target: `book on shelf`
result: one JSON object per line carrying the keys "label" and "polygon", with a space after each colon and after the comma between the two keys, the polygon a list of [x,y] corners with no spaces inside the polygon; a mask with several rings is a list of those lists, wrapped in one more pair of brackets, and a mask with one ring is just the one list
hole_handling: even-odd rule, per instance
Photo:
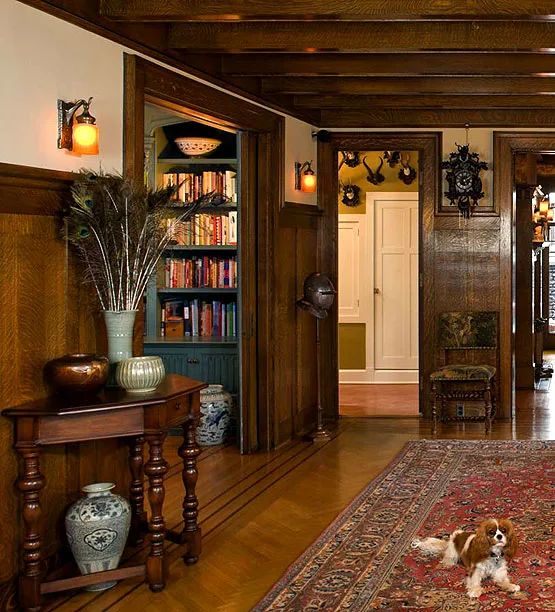
{"label": "book on shelf", "polygon": [[164,278],[166,288],[237,288],[237,260],[235,256],[226,258],[204,255],[177,258],[169,257],[165,259]]}
{"label": "book on shelf", "polygon": [[179,172],[173,169],[163,174],[163,187],[177,187],[174,197],[175,202],[180,202],[186,205],[193,202],[203,195],[214,192],[224,195],[229,201],[237,203],[237,175],[235,171],[231,170],[216,170],[193,172]]}
{"label": "book on shelf", "polygon": [[[189,300],[165,300],[161,306],[161,316],[160,333],[162,337],[168,336],[167,331],[172,328],[171,337],[178,337],[179,332],[183,337],[237,337],[237,302],[223,302],[219,300],[203,300],[196,298]],[[178,316],[173,314],[177,310]]]}
{"label": "book on shelf", "polygon": [[229,213],[229,244],[233,245],[237,245],[238,230],[237,221],[237,211],[233,211]]}
{"label": "book on shelf", "polygon": [[184,246],[228,246],[237,244],[236,232],[237,220],[237,215],[236,211],[232,211],[227,214],[214,214],[200,213],[185,221],[166,219],[162,222],[166,230],[170,231],[171,235],[171,240],[174,244]]}

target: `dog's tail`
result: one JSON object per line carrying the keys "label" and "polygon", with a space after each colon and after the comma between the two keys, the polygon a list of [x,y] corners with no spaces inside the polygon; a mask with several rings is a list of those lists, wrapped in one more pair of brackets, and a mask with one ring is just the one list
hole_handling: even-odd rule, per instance
{"label": "dog's tail", "polygon": [[430,537],[421,540],[416,538],[411,544],[413,548],[417,548],[425,554],[432,556],[443,556],[442,563],[445,567],[455,566],[459,559],[459,555],[454,542],[457,535],[464,532],[461,530],[455,530],[450,536],[448,540]]}
{"label": "dog's tail", "polygon": [[418,549],[422,552],[428,555],[433,556],[440,556],[444,554],[449,544],[449,540],[446,540],[432,537],[428,537],[424,539],[415,539],[411,544],[412,547]]}

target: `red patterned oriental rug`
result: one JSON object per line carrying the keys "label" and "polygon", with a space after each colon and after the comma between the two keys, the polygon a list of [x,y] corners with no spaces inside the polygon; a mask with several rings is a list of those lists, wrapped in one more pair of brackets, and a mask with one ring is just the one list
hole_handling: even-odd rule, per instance
{"label": "red patterned oriental rug", "polygon": [[[322,611],[415,610],[460,612],[487,611],[540,611],[555,610],[555,441],[424,441],[410,442],[386,470],[363,491],[293,565],[253,611]],[[474,530],[481,521],[489,517],[508,517],[515,523],[521,549],[509,567],[511,580],[521,586],[522,591],[511,595],[504,593],[489,581],[483,583],[484,591],[479,600],[468,599],[464,585],[465,570],[461,567],[441,569],[438,559],[429,558],[410,546],[415,537],[446,537],[456,529]]]}

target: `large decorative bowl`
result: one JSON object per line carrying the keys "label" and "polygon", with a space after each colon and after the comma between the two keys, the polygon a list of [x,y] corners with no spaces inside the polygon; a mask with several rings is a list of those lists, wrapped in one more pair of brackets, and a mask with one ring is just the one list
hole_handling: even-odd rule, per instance
{"label": "large decorative bowl", "polygon": [[200,157],[210,153],[216,149],[221,143],[221,141],[213,138],[201,137],[180,137],[175,139],[176,144],[182,153],[191,157]]}
{"label": "large decorative bowl", "polygon": [[101,389],[106,384],[109,372],[109,362],[106,357],[88,353],[75,353],[51,360],[44,365],[44,377],[47,384],[53,391],[68,395],[93,395]]}
{"label": "large decorative bowl", "polygon": [[154,391],[162,381],[165,375],[165,369],[162,359],[158,356],[141,356],[122,360],[117,364],[115,376],[116,382],[119,386],[123,388],[129,393],[148,393]]}

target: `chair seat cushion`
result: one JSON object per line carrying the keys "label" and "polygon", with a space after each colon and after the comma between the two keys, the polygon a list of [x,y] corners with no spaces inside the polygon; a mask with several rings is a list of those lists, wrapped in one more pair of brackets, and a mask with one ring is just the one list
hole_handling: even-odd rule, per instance
{"label": "chair seat cushion", "polygon": [[430,380],[489,380],[495,376],[496,368],[489,365],[477,365],[449,364],[451,365],[444,366],[430,375]]}

